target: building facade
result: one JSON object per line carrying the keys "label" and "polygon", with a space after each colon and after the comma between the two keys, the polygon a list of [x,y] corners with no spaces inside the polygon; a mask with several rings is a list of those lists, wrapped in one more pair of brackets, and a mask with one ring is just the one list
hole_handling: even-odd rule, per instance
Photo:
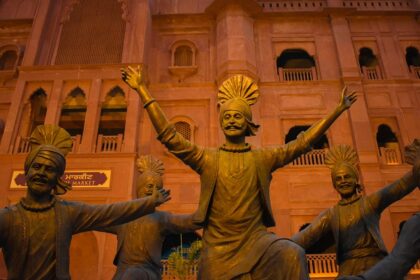
{"label": "building facade", "polygon": [[[256,80],[260,89],[260,99],[253,107],[254,120],[262,126],[257,135],[248,139],[253,146],[283,144],[294,139],[298,133],[335,108],[344,85],[358,92],[358,101],[336,121],[312,151],[275,173],[271,188],[272,205],[277,225],[270,229],[281,236],[289,237],[325,209],[335,204],[339,198],[332,186],[330,173],[323,163],[326,148],[340,144],[349,144],[355,148],[359,156],[362,185],[368,195],[403,175],[411,167],[403,163],[403,148],[420,135],[420,0],[276,0],[4,0],[0,2],[0,172],[0,207],[17,202],[25,192],[21,177],[25,157],[28,151],[28,137],[35,126],[41,124],[57,124],[70,131],[74,142],[73,151],[68,155],[67,179],[73,180],[74,189],[63,198],[91,203],[108,203],[132,199],[136,177],[135,160],[137,155],[151,154],[165,163],[164,183],[172,192],[172,199],[163,209],[177,213],[194,212],[199,196],[199,177],[166,151],[156,139],[156,135],[137,95],[124,84],[120,77],[120,67],[143,65],[147,70],[150,90],[178,131],[195,143],[204,146],[219,146],[223,140],[217,109],[217,88],[224,80],[234,74],[245,74]],[[74,279],[110,279],[115,269],[112,264],[116,242],[114,237],[102,233],[90,232],[75,236],[72,243],[71,270]],[[420,209],[420,194],[418,189],[383,212],[381,230],[387,246],[391,249],[395,242],[399,224]],[[0,278],[5,276],[4,265],[0,265]]]}

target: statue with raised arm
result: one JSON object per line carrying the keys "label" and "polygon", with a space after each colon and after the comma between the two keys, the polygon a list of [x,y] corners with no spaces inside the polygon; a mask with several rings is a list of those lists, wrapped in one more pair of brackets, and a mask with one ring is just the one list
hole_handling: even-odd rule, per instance
{"label": "statue with raised arm", "polygon": [[[161,274],[162,267],[161,262],[162,245],[167,235],[190,232],[200,228],[192,222],[192,214],[172,214],[168,212],[160,211],[156,211],[153,213],[142,217],[132,222],[121,225],[99,230],[111,233],[116,234],[118,239],[117,252],[113,263],[117,266],[117,271],[113,278],[115,280],[157,280],[162,279]],[[162,176],[164,169],[161,161],[150,156],[142,156],[137,161],[137,168],[140,174],[137,181],[136,194],[138,198],[143,198],[152,195],[154,189],[163,190]]]}
{"label": "statue with raised arm", "polygon": [[359,182],[359,174],[357,166],[357,154],[350,146],[343,145],[332,148],[326,156],[326,164],[331,170],[331,176],[334,187],[339,194],[341,199],[338,204],[322,212],[308,227],[291,238],[306,249],[314,244],[324,235],[329,232],[333,233],[336,246],[337,261],[339,265],[339,276],[350,275],[357,275],[367,270],[386,256],[387,252],[379,230],[379,222],[382,211],[391,204],[401,199],[414,190],[420,181],[420,157],[416,157],[413,169],[400,179],[385,187],[369,195],[361,196],[361,186]]}
{"label": "statue with raised arm", "polygon": [[295,140],[283,146],[256,148],[252,147],[245,140],[247,136],[255,135],[259,126],[253,122],[251,107],[257,100],[259,93],[257,84],[251,79],[242,75],[232,76],[220,86],[218,96],[220,108],[219,121],[225,136],[225,142],[220,148],[204,148],[191,143],[175,130],[174,126],[170,124],[157,102],[153,99],[145,85],[141,67],[135,69],[130,67],[122,70],[122,78],[131,87],[137,91],[158,135],[158,139],[176,156],[200,175],[201,189],[198,210],[194,213],[193,220],[196,224],[203,226],[203,246],[200,255],[198,279],[308,279],[307,265],[303,249],[292,241],[281,238],[267,231],[267,227],[275,226],[269,195],[269,189],[272,173],[277,169],[287,164],[311,149],[311,145],[317,141],[340,114],[350,107],[356,99],[356,95],[343,90],[340,103],[330,115],[316,123]]}
{"label": "statue with raised arm", "polygon": [[66,154],[71,150],[72,142],[70,135],[62,128],[50,125],[36,127],[30,138],[31,150],[25,161],[24,168],[27,185],[26,195],[16,204],[0,210],[0,247],[2,248],[8,272],[8,279],[23,280],[70,279],[69,268],[69,254],[70,242],[73,234],[96,229],[97,228],[122,224],[154,212],[155,207],[170,199],[168,192],[155,189],[152,196],[131,201],[104,205],[91,205],[63,200],[58,197],[71,189],[70,185],[63,181],[60,177],[64,174],[66,163]]}

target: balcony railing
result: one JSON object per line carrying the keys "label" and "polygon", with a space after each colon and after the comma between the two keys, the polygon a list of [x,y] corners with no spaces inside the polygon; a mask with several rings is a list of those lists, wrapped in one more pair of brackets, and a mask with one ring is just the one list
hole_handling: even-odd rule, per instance
{"label": "balcony railing", "polygon": [[[16,154],[20,154],[29,153],[30,149],[30,137],[26,137],[18,136],[16,140],[16,145],[15,145],[13,153]],[[81,135],[77,135],[71,137],[73,144],[71,152],[74,153],[78,151],[79,146],[81,142]]]}
{"label": "balcony railing", "polygon": [[387,165],[398,165],[402,164],[402,159],[400,151],[398,148],[392,148],[380,147],[379,150],[380,155],[380,160],[382,164]]}
{"label": "balcony railing", "polygon": [[379,66],[370,67],[362,66],[362,73],[364,78],[368,80],[378,80],[382,79],[381,71],[380,70]]}
{"label": "balcony railing", "polygon": [[293,166],[323,166],[325,163],[325,157],[327,150],[328,149],[318,149],[307,152],[296,159],[290,164]]}
{"label": "balcony railing", "polygon": [[30,143],[29,141],[30,137],[26,137],[18,136],[16,139],[15,146],[13,152],[15,154],[19,154],[28,153],[30,150]]}
{"label": "balcony railing", "polygon": [[99,134],[98,137],[97,143],[96,152],[100,153],[113,152],[119,152],[122,150],[123,140],[123,134],[113,135],[112,136]]}
{"label": "balcony railing", "polygon": [[[338,267],[335,254],[306,254],[307,260],[308,268],[310,279],[336,279],[338,272]],[[166,260],[162,260],[162,264],[163,268],[162,273],[162,279],[165,280],[179,280],[179,279],[169,266]],[[198,264],[196,261],[187,272],[185,280],[195,280],[198,270]],[[416,275],[420,275],[420,259],[413,267],[409,272],[409,276]],[[413,279],[408,277],[407,279]]]}
{"label": "balcony railing", "polygon": [[285,68],[279,67],[278,70],[279,80],[282,81],[308,81],[317,80],[317,76],[315,67],[307,68]]}
{"label": "balcony railing", "polygon": [[420,67],[418,66],[410,66],[410,71],[412,75],[415,79],[420,79]]}

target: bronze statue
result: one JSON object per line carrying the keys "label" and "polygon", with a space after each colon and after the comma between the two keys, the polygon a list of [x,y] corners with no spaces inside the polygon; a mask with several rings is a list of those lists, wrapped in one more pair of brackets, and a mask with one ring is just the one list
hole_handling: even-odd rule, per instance
{"label": "bronze statue", "polygon": [[153,212],[155,207],[170,199],[168,192],[155,189],[152,196],[132,201],[105,205],[90,205],[82,203],[62,200],[57,196],[65,193],[72,187],[61,180],[66,164],[65,155],[71,150],[72,142],[70,135],[63,129],[53,125],[37,126],[31,136],[31,150],[26,159],[24,167],[28,188],[25,196],[16,204],[0,210],[0,247],[2,248],[8,272],[8,279],[21,280],[32,279],[70,279],[69,270],[69,252],[70,242],[73,234],[91,230],[101,227],[112,226],[128,222],[142,216]]}
{"label": "bronze statue", "polygon": [[349,146],[341,145],[331,149],[326,157],[326,163],[331,169],[331,175],[334,187],[340,195],[341,199],[338,204],[324,211],[304,230],[294,235],[292,239],[304,248],[308,248],[318,241],[322,236],[329,232],[333,233],[336,246],[337,261],[339,265],[339,276],[350,275],[357,275],[370,268],[387,255],[386,249],[379,230],[379,221],[382,211],[391,204],[413,191],[420,181],[420,157],[416,157],[416,163],[412,170],[406,174],[400,179],[374,193],[365,196],[361,196],[361,186],[358,181],[359,177],[356,152]]}
{"label": "bronze statue", "polygon": [[[118,235],[117,236],[118,242],[116,255],[113,263],[117,266],[117,271],[113,278],[114,280],[121,279],[131,280],[135,279],[144,280],[157,280],[161,279],[161,256],[162,246],[166,236],[170,234],[190,232],[200,228],[192,223],[192,215],[177,215],[162,211],[158,211],[142,217],[134,221],[118,226],[102,229],[100,230]],[[142,156],[137,161],[137,167],[141,175],[138,179],[136,193],[137,197],[146,197],[152,194],[153,189],[163,189],[162,177],[163,173],[163,163],[159,160],[155,159],[150,156]]]}
{"label": "bronze statue", "polygon": [[404,280],[404,276],[407,275],[410,270],[420,258],[420,211],[410,218],[405,224],[401,231],[401,233],[391,253],[374,266],[359,276],[345,276],[337,278],[340,280]]}
{"label": "bronze statue", "polygon": [[243,75],[234,76],[224,82],[219,89],[220,122],[226,141],[219,149],[203,148],[188,141],[170,124],[157,102],[153,99],[145,85],[144,76],[140,67],[136,69],[130,67],[122,70],[122,78],[129,86],[137,91],[158,134],[158,139],[175,155],[200,175],[201,187],[199,206],[193,217],[193,221],[204,228],[198,278],[205,279],[309,279],[304,251],[297,244],[268,232],[267,228],[275,225],[270,203],[269,190],[272,172],[292,161],[305,152],[310,150],[312,144],[317,141],[340,114],[350,107],[356,99],[356,95],[343,90],[340,103],[330,115],[315,124],[305,132],[300,134],[296,140],[282,146],[255,148],[245,142],[245,137],[255,135],[259,126],[252,121],[251,105],[255,103],[259,94],[258,87],[254,81]]}

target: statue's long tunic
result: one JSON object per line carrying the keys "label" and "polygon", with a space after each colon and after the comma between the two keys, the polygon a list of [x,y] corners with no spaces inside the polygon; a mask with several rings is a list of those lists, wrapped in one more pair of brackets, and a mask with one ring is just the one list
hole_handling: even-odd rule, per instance
{"label": "statue's long tunic", "polygon": [[[48,279],[52,278],[61,280],[70,280],[69,267],[69,251],[71,238],[73,234],[96,229],[96,228],[112,226],[125,223],[154,211],[154,201],[150,198],[125,202],[103,205],[91,205],[57,199],[53,207],[45,213],[46,217],[37,218],[19,203],[0,210],[0,247],[2,248],[8,272],[8,280],[27,280]],[[47,236],[43,236],[45,243],[41,244],[34,244],[41,241],[39,238],[41,226],[45,226]],[[45,268],[47,275],[37,274],[32,275],[28,269],[39,272]],[[46,263],[41,260],[49,257],[51,263]],[[33,267],[27,267],[28,263]],[[45,244],[52,241],[52,244]]]}
{"label": "statue's long tunic", "polygon": [[[189,232],[193,231],[199,228],[192,223],[192,214],[172,214],[168,212],[161,211],[157,211],[153,213],[139,218],[132,222],[109,228],[99,230],[116,234],[118,239],[117,252],[113,263],[117,266],[117,270],[113,280],[124,279],[125,272],[129,269],[135,269],[137,275],[136,279],[151,279],[156,280],[161,279],[161,259],[162,245],[167,235]],[[139,274],[144,274],[141,278]]]}
{"label": "statue's long tunic", "polygon": [[288,163],[310,148],[303,133],[299,135],[297,139],[283,146],[270,147],[239,152],[231,152],[218,149],[205,149],[191,143],[182,137],[172,126],[168,126],[157,138],[175,155],[200,174],[201,180],[200,200],[198,210],[194,215],[194,221],[204,226],[203,239],[204,240],[199,271],[201,279],[231,279],[239,275],[249,272],[258,261],[269,246],[279,238],[275,235],[266,231],[266,227],[270,227],[275,225],[272,213],[269,192],[269,188],[272,172]]}
{"label": "statue's long tunic", "polygon": [[382,211],[391,204],[413,191],[417,185],[410,172],[402,178],[385,187],[378,191],[367,196],[358,197],[347,203],[340,202],[333,207],[323,212],[306,228],[291,238],[304,248],[309,248],[315,243],[325,234],[329,231],[333,232],[337,250],[337,258],[339,266],[339,275],[358,275],[370,268],[385,256],[387,252],[379,230],[379,222]]}

